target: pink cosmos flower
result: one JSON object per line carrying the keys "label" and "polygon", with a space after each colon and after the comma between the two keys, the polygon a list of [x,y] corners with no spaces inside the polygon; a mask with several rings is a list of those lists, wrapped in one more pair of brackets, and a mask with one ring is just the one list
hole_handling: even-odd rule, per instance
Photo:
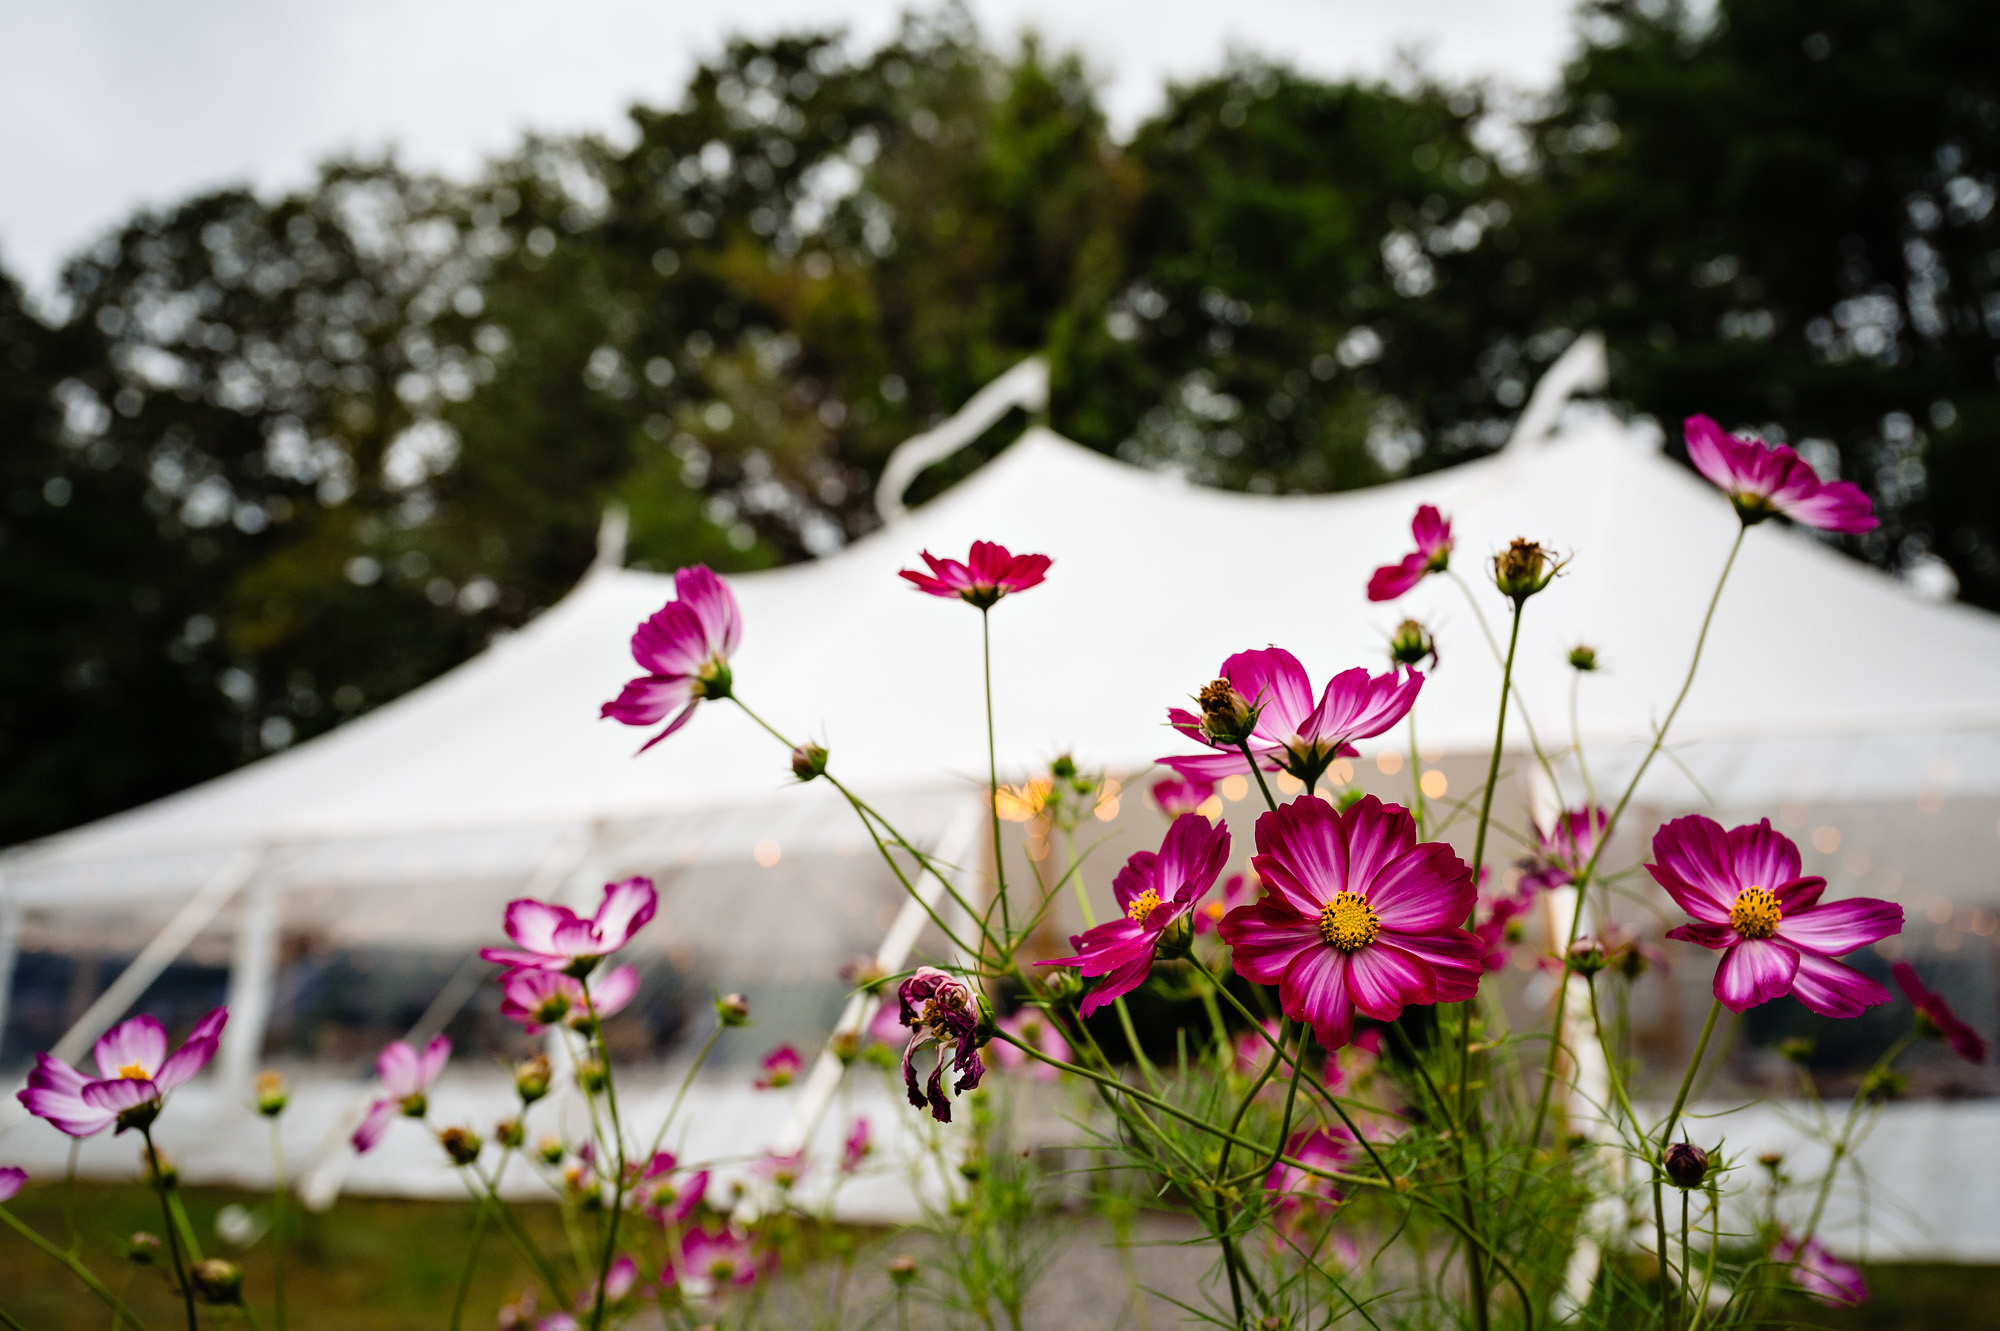
{"label": "pink cosmos flower", "polygon": [[517,948],[482,948],[479,954],[483,959],[517,969],[539,969],[566,972],[574,976],[586,975],[599,959],[625,946],[653,917],[657,908],[657,893],[650,878],[636,876],[605,886],[602,902],[594,916],[586,920],[563,906],[524,897],[511,901],[505,911],[505,929]]}
{"label": "pink cosmos flower", "polygon": [[213,1059],[229,1015],[227,1007],[219,1007],[200,1020],[180,1047],[169,1055],[167,1034],[159,1022],[150,1016],[134,1017],[111,1028],[94,1044],[93,1055],[100,1077],[96,1079],[43,1053],[39,1055],[18,1100],[30,1111],[72,1137],[89,1137],[115,1124],[117,1132],[150,1125],[167,1093],[188,1081]]}
{"label": "pink cosmos flower", "polygon": [[1892,964],[1891,971],[1895,982],[1916,1009],[1920,1027],[1928,1026],[1928,1030],[1946,1041],[1959,1056],[1974,1064],[1982,1064],[1986,1057],[1986,1046],[1981,1036],[1953,1013],[1942,997],[1924,985],[1911,965],[1899,961]]}
{"label": "pink cosmos flower", "polygon": [[754,1283],[760,1270],[749,1240],[727,1230],[711,1231],[701,1228],[689,1229],[682,1241],[678,1271],[704,1283],[709,1291],[719,1293],[730,1287],[745,1288]]}
{"label": "pink cosmos flower", "polygon": [[[998,1023],[1000,1028],[1049,1057],[1066,1062],[1071,1060],[1073,1052],[1063,1034],[1040,1008],[1024,1007]],[[1026,1074],[1035,1081],[1053,1082],[1062,1075],[1059,1069],[1030,1055],[1014,1045],[1003,1041],[993,1044],[993,1053],[1002,1066],[1011,1071],[1025,1068]]]}
{"label": "pink cosmos flower", "polygon": [[1757,438],[1732,436],[1705,414],[1686,418],[1684,433],[1689,456],[1699,472],[1729,496],[1744,525],[1752,525],[1778,512],[1806,526],[1840,533],[1862,533],[1879,526],[1868,497],[1858,486],[1848,482],[1822,482],[1811,466],[1789,446],[1768,444]]}
{"label": "pink cosmos flower", "polygon": [[1515,922],[1531,908],[1531,893],[1525,892],[1501,894],[1484,903],[1478,914],[1472,933],[1478,941],[1483,954],[1482,968],[1489,973],[1499,971],[1507,964],[1513,948],[1520,939],[1522,926]]}
{"label": "pink cosmos flower", "polygon": [[729,586],[703,565],[679,569],[675,575],[677,597],[639,625],[631,641],[631,656],[646,673],[627,682],[617,698],[602,705],[599,716],[633,726],[651,726],[674,711],[673,719],[639,749],[643,752],[684,726],[701,700],[729,698],[733,681],[729,663],[741,636],[741,614]]}
{"label": "pink cosmos flower", "polygon": [[1343,1127],[1332,1132],[1319,1127],[1295,1132],[1287,1141],[1285,1157],[1268,1172],[1264,1184],[1281,1227],[1294,1228],[1309,1214],[1338,1203],[1344,1195],[1336,1182],[1298,1167],[1290,1161],[1329,1170],[1339,1170],[1351,1159],[1353,1138]]}
{"label": "pink cosmos flower", "polygon": [[447,1063],[452,1046],[451,1039],[441,1034],[432,1038],[421,1053],[403,1040],[394,1041],[381,1051],[376,1064],[379,1079],[386,1094],[372,1102],[363,1121],[353,1134],[352,1143],[357,1153],[365,1153],[377,1146],[395,1115],[421,1119],[428,1111],[427,1094]]}
{"label": "pink cosmos flower", "polygon": [[662,1226],[682,1225],[702,1203],[710,1177],[708,1171],[695,1171],[683,1175],[677,1168],[676,1158],[671,1152],[660,1151],[645,1166],[636,1189],[638,1204]]}
{"label": "pink cosmos flower", "polygon": [[1797,1287],[1817,1301],[1827,1306],[1856,1306],[1866,1301],[1869,1294],[1861,1273],[1857,1267],[1839,1260],[1816,1238],[1803,1242],[1787,1235],[1780,1238],[1770,1251],[1770,1261],[1789,1267],[1786,1274]]}
{"label": "pink cosmos flower", "polygon": [[[621,1253],[614,1260],[603,1279],[603,1306],[608,1309],[624,1300],[633,1293],[638,1281],[637,1262],[629,1255]],[[537,1331],[578,1331],[581,1323],[567,1314],[557,1313],[537,1324]],[[574,1303],[578,1317],[588,1317],[595,1311],[597,1291],[594,1281],[592,1286],[579,1292]]]}
{"label": "pink cosmos flower", "polygon": [[1156,806],[1171,819],[1199,811],[1203,805],[1215,797],[1215,784],[1204,779],[1175,776],[1153,783],[1149,793]]}
{"label": "pink cosmos flower", "polygon": [[26,1171],[17,1167],[0,1168],[0,1204],[4,1204],[20,1193],[28,1178]]}
{"label": "pink cosmos flower", "polygon": [[1539,843],[1536,853],[1525,862],[1521,884],[1523,893],[1570,885],[1597,852],[1597,843],[1608,823],[1608,816],[1602,807],[1564,811],[1547,830],[1536,829]]}
{"label": "pink cosmos flower", "polygon": [[1219,899],[1202,903],[1194,912],[1194,928],[1198,935],[1214,932],[1228,912],[1255,900],[1260,889],[1253,875],[1231,874],[1224,882]]}
{"label": "pink cosmos flower", "polygon": [[1886,988],[1832,959],[1902,930],[1903,909],[1892,903],[1863,897],[1821,905],[1825,879],[1800,875],[1801,859],[1794,844],[1764,821],[1726,831],[1711,819],[1697,815],[1668,822],[1655,834],[1650,874],[1693,919],[1666,936],[1724,952],[1713,981],[1713,993],[1726,1006],[1737,1013],[1789,993],[1814,1012],[1831,1017],[1853,1017],[1890,997]]}
{"label": "pink cosmos flower", "polygon": [[1124,916],[1070,938],[1078,955],[1039,962],[1042,966],[1077,966],[1085,977],[1107,977],[1084,998],[1080,1014],[1085,1017],[1138,987],[1147,977],[1163,933],[1193,909],[1197,900],[1213,883],[1229,856],[1230,836],[1226,826],[1213,825],[1197,814],[1184,814],[1172,823],[1159,851],[1136,852],[1115,878],[1112,890]]}
{"label": "pink cosmos flower", "polygon": [[[950,1103],[941,1086],[947,1066],[956,1072],[955,1094],[976,1088],[985,1071],[979,1052],[982,1024],[986,1017],[981,999],[971,986],[947,972],[926,965],[900,984],[899,999],[901,1024],[911,1031],[901,1060],[910,1105],[919,1109],[928,1106],[936,1121],[950,1122]],[[925,1088],[920,1091],[913,1060],[916,1054],[935,1046],[938,1059]]]}
{"label": "pink cosmos flower", "polygon": [[971,544],[968,562],[933,557],[927,550],[920,553],[931,573],[902,570],[900,576],[932,596],[959,598],[983,610],[989,609],[1007,594],[1026,590],[1043,582],[1052,558],[1038,554],[1012,555],[1003,545],[977,540]]}
{"label": "pink cosmos flower", "polygon": [[1368,597],[1373,603],[1394,600],[1411,590],[1428,574],[1446,570],[1453,547],[1451,524],[1434,506],[1426,504],[1418,508],[1412,524],[1416,550],[1396,563],[1379,567],[1374,571],[1367,588]]}
{"label": "pink cosmos flower", "polygon": [[1406,810],[1368,795],[1340,814],[1324,801],[1307,795],[1261,816],[1255,828],[1259,853],[1250,863],[1270,891],[1259,903],[1232,911],[1221,923],[1221,937],[1233,947],[1235,970],[1256,983],[1278,985],[1281,1008],[1289,1016],[1312,1025],[1322,1046],[1330,1051],[1349,1043],[1356,1011],[1379,1021],[1394,1020],[1406,1005],[1468,1000],[1475,995],[1483,968],[1479,942],[1459,925],[1472,911],[1476,894],[1469,869],[1446,844],[1416,842],[1414,822]]}
{"label": "pink cosmos flower", "polygon": [[796,1049],[788,1044],[772,1050],[762,1061],[763,1075],[753,1083],[755,1089],[764,1090],[778,1089],[790,1085],[796,1078],[802,1067],[802,1060]]}
{"label": "pink cosmos flower", "polygon": [[[1219,679],[1257,710],[1247,745],[1264,771],[1284,771],[1312,786],[1336,758],[1358,756],[1351,741],[1383,733],[1402,719],[1413,705],[1425,679],[1421,672],[1392,670],[1376,677],[1360,666],[1333,676],[1315,706],[1309,679],[1298,659],[1285,649],[1273,647],[1236,653],[1223,663]],[[1238,745],[1212,739],[1202,718],[1180,708],[1170,708],[1167,718],[1174,729],[1218,751],[1209,755],[1165,757],[1157,760],[1185,779],[1218,780],[1252,770]]]}
{"label": "pink cosmos flower", "polygon": [[844,1144],[841,1166],[842,1172],[850,1175],[856,1172],[873,1149],[869,1122],[865,1117],[857,1115]]}
{"label": "pink cosmos flower", "polygon": [[594,980],[586,994],[584,982],[556,970],[520,969],[508,972],[501,980],[502,994],[501,1015],[520,1024],[532,1036],[565,1020],[580,1030],[593,1013],[599,1021],[625,1008],[637,993],[639,982],[637,969],[629,964],[616,967]]}
{"label": "pink cosmos flower", "polygon": [[795,1185],[808,1168],[805,1153],[802,1149],[785,1154],[767,1153],[753,1164],[753,1172],[767,1179],[782,1189],[788,1189]]}

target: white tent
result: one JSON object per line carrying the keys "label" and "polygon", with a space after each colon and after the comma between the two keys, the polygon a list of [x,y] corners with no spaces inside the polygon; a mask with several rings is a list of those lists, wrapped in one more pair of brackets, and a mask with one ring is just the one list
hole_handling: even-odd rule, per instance
{"label": "white tent", "polygon": [[[1058,751],[1124,776],[1189,746],[1161,723],[1234,650],[1277,642],[1296,652],[1316,679],[1358,663],[1379,667],[1388,630],[1407,613],[1438,629],[1447,654],[1419,703],[1422,747],[1445,765],[1489,749],[1500,673],[1459,587],[1434,577],[1393,607],[1365,601],[1369,570],[1404,553],[1414,507],[1433,502],[1454,520],[1459,570],[1499,630],[1506,604],[1484,584],[1484,555],[1523,534],[1573,557],[1561,578],[1527,609],[1518,683],[1549,747],[1568,742],[1569,647],[1589,642],[1606,667],[1583,683],[1579,728],[1602,785],[1631,767],[1675,693],[1737,522],[1721,495],[1607,412],[1571,406],[1556,429],[1524,429],[1501,455],[1416,479],[1340,495],[1276,497],[1217,492],[1121,464],[1037,428],[944,496],[818,562],[732,578],[747,624],[733,670],[739,695],[788,736],[825,741],[842,778],[934,844],[952,830],[960,845],[986,769],[977,615],[916,593],[896,575],[923,549],[960,556],[976,537],[1054,556],[1049,581],[992,612],[1002,779],[1040,769]],[[670,595],[668,576],[603,566],[528,627],[439,679],[333,733],[180,794],[11,852],[0,866],[0,974],[22,924],[94,912],[102,928],[172,916],[145,954],[155,969],[191,940],[222,928],[235,937],[235,1074],[255,1064],[276,935],[302,910],[356,936],[417,936],[468,947],[493,935],[500,899],[655,863],[747,869],[753,856],[850,854],[862,844],[850,814],[823,784],[795,787],[782,749],[731,705],[706,705],[683,732],[636,760],[641,734],[595,717],[632,669],[625,646],[633,626]],[[1913,808],[1926,799],[2000,794],[2000,618],[1932,601],[1776,521],[1750,531],[1717,613],[1702,671],[1640,802],[1771,813],[1779,802]],[[100,1028],[144,989],[143,965],[93,1013]],[[810,919],[740,920],[743,929],[811,930]],[[1946,895],[1999,895],[1980,877]]]}

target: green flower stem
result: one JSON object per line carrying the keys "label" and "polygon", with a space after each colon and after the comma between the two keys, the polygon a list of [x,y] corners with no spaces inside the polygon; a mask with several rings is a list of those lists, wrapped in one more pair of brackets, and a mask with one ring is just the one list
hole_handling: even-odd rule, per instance
{"label": "green flower stem", "polygon": [[1258,786],[1269,809],[1275,813],[1278,806],[1266,781],[1255,757],[1249,747],[1246,738],[1238,741],[1238,746],[1249,765],[1250,771]]}
{"label": "green flower stem", "polygon": [[160,1168],[161,1158],[153,1142],[149,1126],[140,1129],[144,1143],[147,1167],[159,1197],[167,1234],[170,1256],[183,1298],[189,1331],[199,1331],[193,1291],[181,1249],[179,1228],[169,1198],[169,1186]]}
{"label": "green flower stem", "polygon": [[[1244,1310],[1238,1275],[1239,1258],[1230,1231],[1232,1224],[1228,1214],[1224,1191],[1232,1143],[1226,1139],[1221,1146],[1211,1188],[1218,1241],[1223,1251],[1236,1323],[1240,1326],[1244,1321]],[[1250,1106],[1283,1061],[1283,1042],[1289,1032],[1290,1023],[1287,1017],[1281,1029],[1278,1046],[1271,1059],[1241,1098],[1229,1125],[1229,1134],[1237,1133]],[[1297,1060],[1291,1090],[1296,1094],[1298,1069],[1302,1067],[1303,1060]],[[1282,1131],[1278,1138],[1277,1149],[1281,1155],[1288,1135]],[[1291,1107],[1288,1099],[1287,1118]]]}
{"label": "green flower stem", "polygon": [[1597,798],[1581,738],[1578,706],[1581,681],[1585,672],[1573,669],[1569,694],[1569,715],[1572,748],[1585,792],[1585,806],[1587,810],[1596,808]]}
{"label": "green flower stem", "polygon": [[1716,998],[1712,1003],[1700,1037],[1672,1107],[1653,1147],[1649,1164],[1652,1174],[1652,1191],[1656,1225],[1658,1269],[1658,1294],[1663,1319],[1671,1326],[1668,1249],[1668,1235],[1664,1207],[1662,1156],[1678,1123],[1722,1009],[1722,1002]]}
{"label": "green flower stem", "polygon": [[1416,824],[1417,838],[1420,842],[1426,838],[1427,814],[1426,804],[1421,782],[1421,765],[1414,707],[1408,715],[1409,758],[1411,773],[1414,818]]}
{"label": "green flower stem", "polygon": [[15,1216],[5,1206],[0,1206],[0,1220],[20,1234],[34,1246],[74,1275],[114,1313],[114,1320],[121,1319],[136,1331],[145,1331],[141,1320],[73,1254],[50,1242]]}
{"label": "green flower stem", "polygon": [[[558,1307],[568,1307],[570,1299],[557,1272],[551,1267],[545,1255],[521,1227],[497,1192],[498,1170],[491,1179],[473,1167],[461,1170],[461,1179],[476,1201],[491,1208],[491,1212],[510,1242],[535,1271]],[[475,1188],[469,1180],[477,1178],[484,1189]]]}
{"label": "green flower stem", "polygon": [[1901,1037],[1884,1053],[1863,1077],[1849,1106],[1841,1132],[1833,1145],[1831,1158],[1821,1181],[1813,1209],[1803,1231],[1801,1243],[1811,1240],[1815,1236],[1839,1168],[1851,1145],[1851,1140],[1867,1095],[1872,1086],[1915,1041],[1917,1032],[1913,1029]]}
{"label": "green flower stem", "polygon": [[490,1216],[488,1198],[481,1197],[478,1203],[473,1232],[456,1290],[450,1325],[452,1331],[460,1331],[478,1256],[482,1246]]}
{"label": "green flower stem", "polygon": [[613,1132],[616,1167],[613,1205],[607,1226],[598,1272],[590,1322],[593,1331],[600,1331],[604,1323],[606,1283],[616,1252],[616,1244],[627,1188],[627,1156],[610,1057],[603,1041],[601,1028],[587,978],[581,984],[592,1032],[591,1040],[604,1071],[606,1101]]}
{"label": "green flower stem", "polygon": [[684,1076],[654,1138],[652,1145],[647,1154],[648,1161],[660,1151],[670,1126],[676,1117],[693,1082],[719,1040],[726,1027],[719,1018]]}
{"label": "green flower stem", "polygon": [[993,703],[992,671],[990,645],[990,607],[981,609],[985,712],[989,766],[989,789],[988,810],[992,828],[996,891],[1001,913],[1003,935],[1011,946],[1012,933],[998,804],[997,751]]}
{"label": "green flower stem", "polygon": [[[1666,737],[1692,687],[1720,599],[1749,528],[1740,526],[1706,609],[1683,684],[1648,749],[1599,833],[1591,856],[1574,881],[1579,903],[1562,950],[1564,955],[1575,942],[1581,925],[1583,896],[1602,855],[1646,771],[1663,746]],[[1527,1146],[1532,1150],[1539,1141],[1545,1122],[1562,1046],[1562,1023],[1567,1004],[1568,986],[1559,986],[1549,1051]]]}
{"label": "green flower stem", "polygon": [[272,1154],[274,1171],[272,1236],[273,1240],[274,1318],[277,1331],[283,1331],[286,1326],[285,1261],[285,1231],[287,1186],[279,1114],[270,1117]]}

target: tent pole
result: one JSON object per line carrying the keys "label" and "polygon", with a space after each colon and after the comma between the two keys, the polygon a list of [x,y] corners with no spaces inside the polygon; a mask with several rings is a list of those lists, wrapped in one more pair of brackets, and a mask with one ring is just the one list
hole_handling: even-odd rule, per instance
{"label": "tent pole", "polygon": [[231,1094],[247,1094],[261,1054],[273,1004],[280,922],[277,885],[267,880],[247,890],[235,942],[228,991],[230,1021],[224,1032],[218,1071],[219,1082]]}
{"label": "tent pole", "polygon": [[[803,1149],[816,1133],[847,1067],[833,1049],[841,1036],[860,1036],[884,1002],[880,995],[861,991],[850,996],[826,1046],[820,1052],[785,1125],[771,1151],[781,1156]],[[926,874],[916,884],[916,896],[904,900],[873,960],[876,971],[889,975],[902,969],[943,893],[944,884],[936,874]],[[962,863],[986,817],[984,802],[963,805],[939,838],[935,858],[947,864]],[[970,868],[961,864],[955,888],[965,891]]]}
{"label": "tent pole", "polygon": [[22,912],[4,868],[0,868],[0,1045],[4,1045],[4,1037],[9,1017],[12,986],[17,960],[20,934],[22,925]]}
{"label": "tent pole", "polygon": [[[262,858],[261,850],[251,848],[238,851],[191,897],[49,1051],[58,1060],[75,1064],[102,1033],[111,1027],[217,915],[224,905],[253,877]],[[0,1132],[18,1122],[26,1114],[12,1094],[0,1099]]]}

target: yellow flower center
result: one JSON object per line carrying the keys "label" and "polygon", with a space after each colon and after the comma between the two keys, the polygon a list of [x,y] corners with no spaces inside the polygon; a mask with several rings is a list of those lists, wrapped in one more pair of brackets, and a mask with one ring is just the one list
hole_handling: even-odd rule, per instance
{"label": "yellow flower center", "polygon": [[1133,922],[1143,926],[1152,913],[1160,907],[1161,901],[1157,892],[1152,889],[1146,889],[1133,899],[1126,911],[1128,918]]}
{"label": "yellow flower center", "polygon": [[1363,897],[1355,893],[1342,891],[1325,904],[1321,913],[1319,931],[1328,944],[1344,952],[1353,953],[1371,942],[1379,935],[1379,918]]}
{"label": "yellow flower center", "polygon": [[140,1064],[130,1064],[121,1068],[119,1074],[120,1079],[149,1080],[151,1074]]}
{"label": "yellow flower center", "polygon": [[1751,939],[1767,939],[1777,932],[1782,915],[1778,900],[1770,890],[1760,886],[1753,886],[1742,890],[1730,911],[1730,922],[1743,937]]}

